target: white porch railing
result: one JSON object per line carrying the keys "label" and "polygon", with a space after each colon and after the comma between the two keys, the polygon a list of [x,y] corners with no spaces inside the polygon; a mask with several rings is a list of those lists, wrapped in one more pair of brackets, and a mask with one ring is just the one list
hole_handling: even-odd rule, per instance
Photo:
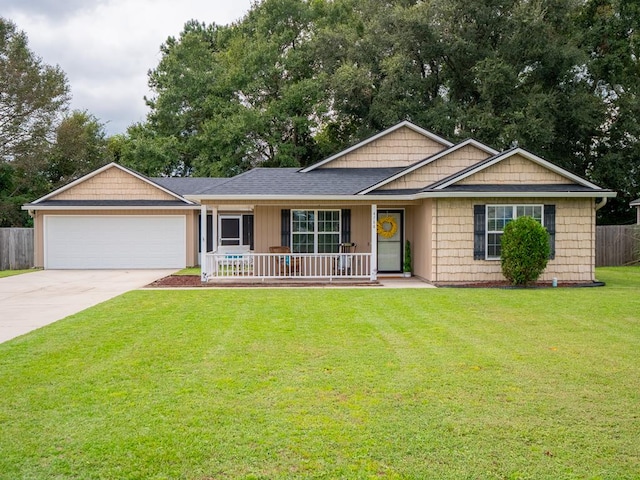
{"label": "white porch railing", "polygon": [[283,253],[220,253],[212,252],[205,255],[205,271],[207,275],[206,280],[218,278],[294,279],[371,279],[371,253],[304,254]]}

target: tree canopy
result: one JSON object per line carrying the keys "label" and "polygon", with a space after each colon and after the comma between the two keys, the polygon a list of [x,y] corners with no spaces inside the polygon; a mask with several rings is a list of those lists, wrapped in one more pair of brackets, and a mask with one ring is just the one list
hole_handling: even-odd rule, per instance
{"label": "tree canopy", "polygon": [[146,121],[130,128],[127,137],[130,147],[122,160],[148,173],[171,175],[232,175],[256,166],[304,166],[406,118],[452,140],[473,137],[501,149],[519,145],[601,185],[618,190],[622,196],[602,216],[609,221],[630,221],[629,199],[640,196],[639,101],[638,26],[640,15],[638,0],[426,0],[265,0],[255,3],[247,15],[235,24],[224,26],[190,21],[178,38],[169,37],[162,47],[160,64],[148,74],[153,95],[146,100],[150,110]]}
{"label": "tree canopy", "polygon": [[107,147],[103,125],[92,115],[87,112],[67,112],[70,98],[66,76],[60,67],[47,65],[29,49],[27,37],[13,22],[0,17],[0,227],[29,225],[30,220],[26,212],[21,211],[21,205],[31,201],[55,188],[73,180],[108,161],[110,153]]}

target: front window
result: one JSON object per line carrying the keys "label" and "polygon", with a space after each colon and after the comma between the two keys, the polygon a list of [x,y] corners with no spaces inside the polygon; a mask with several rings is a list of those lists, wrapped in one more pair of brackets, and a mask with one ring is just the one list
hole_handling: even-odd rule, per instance
{"label": "front window", "polygon": [[340,217],[340,210],[292,210],[292,253],[338,253],[341,235],[340,228],[341,224]]}
{"label": "front window", "polygon": [[487,244],[487,259],[499,259],[501,252],[501,239],[506,225],[512,220],[521,216],[530,216],[543,225],[543,205],[487,205],[487,229],[486,227],[487,236],[486,240]]}
{"label": "front window", "polygon": [[236,246],[241,245],[242,235],[242,231],[241,216],[237,215],[232,216],[230,215],[221,215],[219,220],[220,242],[220,246]]}

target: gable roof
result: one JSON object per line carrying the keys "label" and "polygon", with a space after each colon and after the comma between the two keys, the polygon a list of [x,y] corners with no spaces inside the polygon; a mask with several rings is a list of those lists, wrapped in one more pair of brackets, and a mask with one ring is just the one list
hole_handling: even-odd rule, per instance
{"label": "gable roof", "polygon": [[346,149],[339,152],[334,155],[327,158],[308,167],[301,169],[300,172],[304,173],[312,171],[332,161],[356,150],[385,136],[395,131],[405,127],[410,129],[446,147],[451,147],[453,143],[408,121],[403,121]]}
{"label": "gable roof", "polygon": [[[116,163],[112,162],[89,173],[61,187],[38,199],[30,203],[29,206],[43,206],[46,204],[52,205],[52,202],[62,205],[60,200],[56,201],[51,199],[61,193],[71,189],[76,186],[112,168],[118,169],[134,177],[139,180],[152,186],[173,197],[178,204],[195,205],[195,203],[153,181],[147,177],[135,171],[120,165]],[[84,202],[76,199],[75,203],[82,203]],[[119,201],[121,204],[127,201]]]}
{"label": "gable roof", "polygon": [[506,159],[519,155],[579,185],[587,187],[593,190],[603,190],[602,188],[582,178],[519,147],[516,147],[493,156],[458,172],[427,187],[425,190],[443,190],[457,183]]}
{"label": "gable roof", "polygon": [[377,184],[359,192],[360,195],[364,195],[406,175],[427,165],[436,161],[441,158],[469,145],[473,146],[493,156],[499,153],[498,151],[482,143],[470,138],[462,142],[452,146],[442,151],[428,157],[403,170],[392,176],[385,179]]}
{"label": "gable roof", "polygon": [[640,208],[640,199],[639,199],[632,201],[630,204],[630,206],[639,206]]}

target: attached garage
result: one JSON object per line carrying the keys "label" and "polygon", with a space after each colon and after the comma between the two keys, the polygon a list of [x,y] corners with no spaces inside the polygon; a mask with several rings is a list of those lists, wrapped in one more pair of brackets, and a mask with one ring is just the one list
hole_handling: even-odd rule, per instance
{"label": "attached garage", "polygon": [[152,216],[124,215],[44,215],[44,269],[110,269],[133,268],[184,268],[186,264],[186,217],[182,215],[156,215]]}
{"label": "attached garage", "polygon": [[[191,182],[172,182],[166,187],[136,172],[112,162],[22,207],[34,218],[34,266],[49,269],[178,269],[198,264],[198,215],[202,206],[175,192],[177,188],[195,188]],[[199,188],[204,188],[201,179],[196,179]]]}

